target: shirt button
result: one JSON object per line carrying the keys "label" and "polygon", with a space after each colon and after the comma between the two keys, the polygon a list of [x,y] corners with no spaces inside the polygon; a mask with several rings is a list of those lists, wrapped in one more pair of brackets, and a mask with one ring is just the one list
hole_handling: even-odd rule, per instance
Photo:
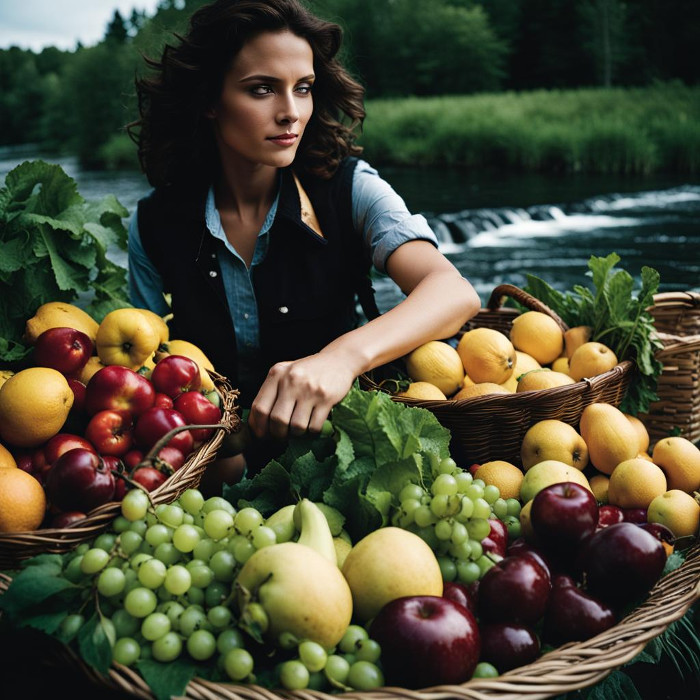
{"label": "shirt button", "polygon": [[249,317],[249,312],[248,314],[247,312],[243,314],[244,319],[246,319],[246,321]]}
{"label": "shirt button", "polygon": [[215,270],[210,270],[209,273],[210,277],[214,278],[217,277],[217,273],[218,274]]}
{"label": "shirt button", "polygon": [[285,314],[288,313],[289,310],[287,306],[280,306],[278,310],[281,314]]}
{"label": "shirt button", "polygon": [[216,257],[216,253],[212,253],[211,256],[212,259],[215,259]]}

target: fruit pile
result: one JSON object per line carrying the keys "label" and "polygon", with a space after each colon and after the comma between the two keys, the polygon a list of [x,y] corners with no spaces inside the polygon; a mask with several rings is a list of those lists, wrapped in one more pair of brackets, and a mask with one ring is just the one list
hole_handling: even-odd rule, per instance
{"label": "fruit pile", "polygon": [[170,340],[166,321],[146,309],[124,308],[110,312],[99,324],[79,308],[65,303],[51,302],[40,307],[27,322],[25,336],[33,346],[29,366],[16,372],[5,371],[0,389],[0,465],[11,468],[0,472],[4,495],[0,501],[0,532],[30,531],[43,526],[60,528],[85,517],[88,512],[108,502],[121,500],[127,490],[137,484],[151,492],[183,465],[189,456],[211,437],[222,416],[221,397],[206,368],[214,368],[192,344]]}

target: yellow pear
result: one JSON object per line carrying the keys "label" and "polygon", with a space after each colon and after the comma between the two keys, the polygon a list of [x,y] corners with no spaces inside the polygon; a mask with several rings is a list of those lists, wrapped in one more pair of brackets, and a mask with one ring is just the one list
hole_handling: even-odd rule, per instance
{"label": "yellow pear", "polygon": [[569,374],[574,380],[579,381],[584,378],[590,378],[608,371],[615,367],[618,363],[617,357],[611,349],[602,343],[589,341],[578,347],[569,360]]}
{"label": "yellow pear", "polygon": [[652,454],[652,459],[664,472],[667,478],[669,490],[681,490],[690,494],[696,491],[700,491],[700,449],[688,439],[678,436],[660,439],[655,445]]}
{"label": "yellow pear", "polygon": [[526,391],[535,391],[573,384],[574,380],[569,376],[563,373],[552,370],[548,368],[541,368],[528,371],[519,378],[516,393],[520,393]]}
{"label": "yellow pear", "polygon": [[645,425],[637,416],[625,413],[625,416],[635,429],[638,435],[640,443],[639,444],[639,453],[645,453],[648,451],[650,442],[650,437]]}
{"label": "yellow pear", "polygon": [[531,500],[540,490],[552,484],[570,481],[581,485],[591,491],[590,485],[585,475],[578,469],[558,460],[545,460],[534,465],[526,472],[521,485],[520,494],[520,500],[524,504]]}
{"label": "yellow pear", "polygon": [[628,420],[623,412],[611,404],[597,402],[589,405],[583,410],[580,421],[579,430],[588,448],[590,461],[597,470],[605,474],[610,475],[618,464],[626,460],[634,458],[639,454],[639,439],[635,429]]}
{"label": "yellow pear", "polygon": [[70,303],[57,301],[44,303],[36,310],[35,315],[26,321],[24,335],[26,342],[33,345],[40,334],[48,329],[56,327],[68,327],[81,331],[90,337],[93,342],[95,341],[99,323],[82,309]]}
{"label": "yellow pear", "polygon": [[565,354],[567,358],[571,358],[576,349],[581,345],[591,340],[592,334],[592,328],[589,326],[578,326],[567,329],[564,333],[564,338]]}
{"label": "yellow pear", "polygon": [[582,470],[588,465],[588,449],[584,439],[574,427],[562,421],[553,419],[545,419],[533,424],[524,435],[521,445],[521,461],[524,472],[537,463],[546,460],[555,460],[560,461]]}

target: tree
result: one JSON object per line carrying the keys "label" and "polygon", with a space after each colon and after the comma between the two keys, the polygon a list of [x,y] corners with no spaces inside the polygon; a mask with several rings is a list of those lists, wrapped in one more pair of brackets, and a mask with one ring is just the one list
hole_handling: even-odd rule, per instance
{"label": "tree", "polygon": [[587,29],[583,45],[590,54],[594,63],[600,84],[606,87],[612,86],[619,67],[625,60],[627,56],[626,46],[627,42],[627,8],[626,3],[616,0],[585,0],[579,4],[579,13],[583,26]]}
{"label": "tree", "polygon": [[127,26],[119,11],[115,10],[113,17],[107,27],[105,35],[105,41],[111,42],[122,45],[126,43],[128,36]]}

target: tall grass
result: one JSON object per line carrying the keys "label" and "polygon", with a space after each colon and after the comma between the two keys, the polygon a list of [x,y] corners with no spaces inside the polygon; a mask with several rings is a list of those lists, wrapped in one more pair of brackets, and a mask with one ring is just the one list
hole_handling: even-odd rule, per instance
{"label": "tall grass", "polygon": [[700,86],[689,87],[673,83],[644,88],[620,89],[541,90],[532,92],[367,101],[367,118],[360,142],[371,162],[400,165],[442,165],[532,171],[610,173],[633,174],[659,172],[694,174],[700,172]]}

